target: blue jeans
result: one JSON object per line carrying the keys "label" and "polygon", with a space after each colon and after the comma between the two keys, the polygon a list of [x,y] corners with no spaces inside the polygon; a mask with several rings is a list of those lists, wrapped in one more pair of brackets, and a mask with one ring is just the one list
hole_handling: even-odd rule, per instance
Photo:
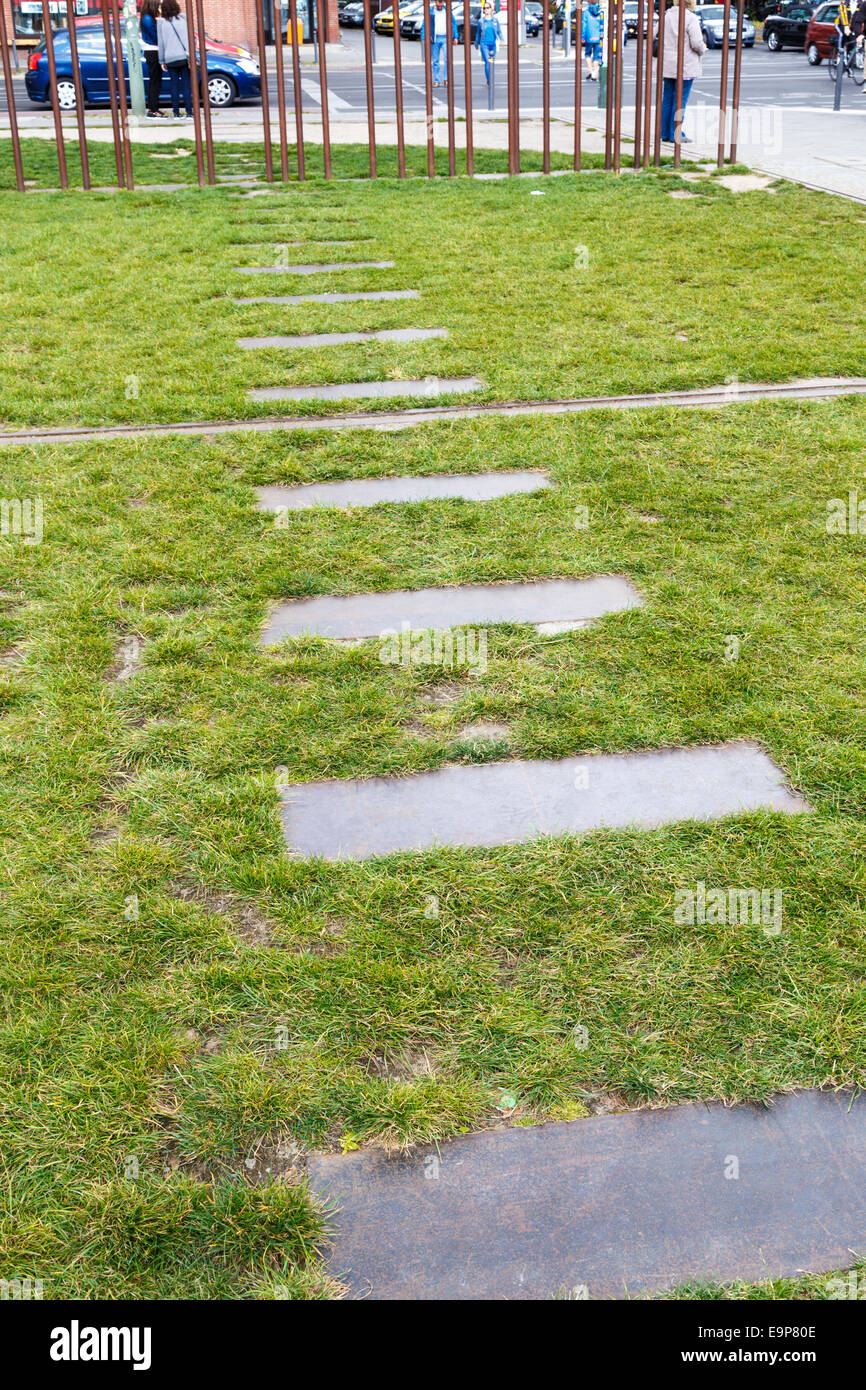
{"label": "blue jeans", "polygon": [[172,109],[175,116],[179,116],[179,103],[181,96],[184,103],[186,115],[191,117],[192,113],[191,82],[189,65],[185,63],[177,66],[172,65],[168,66],[168,72]]}
{"label": "blue jeans", "polygon": [[[436,39],[434,36],[431,40],[432,74],[434,82],[440,82],[441,78],[441,66],[444,52],[446,48],[446,43],[445,39]],[[446,76],[447,74],[447,54],[446,56]]]}
{"label": "blue jeans", "polygon": [[495,58],[496,48],[495,44],[490,44],[480,43],[479,47],[484,64],[485,76],[488,85],[490,80],[490,64]]}
{"label": "blue jeans", "polygon": [[[675,136],[675,126],[676,78],[665,77],[663,83],[663,92],[661,126],[661,141],[674,142]],[[684,79],[682,86],[682,113],[684,117],[689,96],[693,83],[693,79]]]}

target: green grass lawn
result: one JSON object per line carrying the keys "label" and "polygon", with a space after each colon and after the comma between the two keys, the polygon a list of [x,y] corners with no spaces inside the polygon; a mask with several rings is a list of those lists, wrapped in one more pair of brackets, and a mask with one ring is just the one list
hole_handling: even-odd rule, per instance
{"label": "green grass lawn", "polygon": [[[832,286],[858,283],[862,253],[861,208],[838,199],[781,184],[777,193],[732,194],[711,177],[698,185],[666,172],[609,179],[595,172],[574,178],[542,180],[347,183],[248,199],[222,190],[7,198],[1,289],[0,425],[213,419],[287,413],[286,404],[248,401],[249,388],[362,380],[478,375],[488,384],[479,400],[551,397],[695,387],[733,379],[780,381],[811,374],[857,374],[862,371],[866,307],[862,295],[834,296]],[[446,327],[450,338],[413,344],[366,343],[319,349],[242,351],[237,336],[401,327]],[[232,297],[372,288],[420,289],[420,300],[291,306],[235,306]],[[309,238],[310,246],[289,250],[289,261],[394,260],[394,270],[350,270],[318,275],[238,276],[239,264],[274,264],[283,243]],[[292,406],[292,413],[324,413],[335,407],[313,401]],[[354,247],[330,248],[313,238],[364,238]],[[677,188],[699,192],[688,201],[668,197]]]}
{"label": "green grass lawn", "polygon": [[[863,536],[827,534],[827,501],[862,487],[866,401],[732,405],[723,410],[451,422],[397,434],[296,432],[126,441],[1,451],[2,497],[43,499],[44,541],[0,536],[0,853],[5,1021],[0,1032],[0,1144],[4,1181],[0,1276],[42,1278],[46,1297],[330,1298],[340,1290],[322,1271],[328,1221],[303,1184],[307,1148],[400,1147],[478,1129],[696,1099],[764,1099],[791,1087],[864,1084],[866,983],[863,839],[866,810]],[[232,347],[237,332],[279,331],[276,313],[225,307],[232,238],[252,234],[254,219],[281,217],[280,236],[358,217],[400,263],[394,279],[426,289],[416,306],[368,305],[285,315],[285,329],[414,323],[452,327],[436,371],[480,370],[505,395],[858,370],[857,299],[836,320],[802,268],[814,253],[828,272],[854,258],[857,208],[802,192],[671,202],[656,177],[626,181],[552,179],[538,199],[522,184],[354,187],[296,196],[283,217],[262,200],[229,205],[225,193],[8,199],[3,307],[5,419],[161,419],[233,411],[254,370]],[[810,815],[753,814],[647,832],[606,832],[491,850],[442,850],[344,865],[289,860],[280,835],[278,781],[410,773],[451,763],[736,740],[760,741],[814,807]],[[264,653],[257,640],[268,602],[288,596],[603,573],[630,575],[646,606],[553,638],[519,626],[490,628],[487,671],[381,665],[376,642],[350,648],[311,638]],[[528,467],[547,471],[556,488],[476,506],[457,501],[296,514],[284,530],[255,508],[255,484]],[[783,930],[676,923],[674,893],[697,882],[782,890]],[[602,268],[563,293],[563,203]],[[417,371],[412,346],[349,360],[351,372]],[[747,251],[776,272],[750,282],[721,274]],[[492,748],[461,733],[479,719],[505,726]],[[346,358],[318,355],[306,372],[346,371]],[[139,361],[142,393],[127,402],[121,383]]]}

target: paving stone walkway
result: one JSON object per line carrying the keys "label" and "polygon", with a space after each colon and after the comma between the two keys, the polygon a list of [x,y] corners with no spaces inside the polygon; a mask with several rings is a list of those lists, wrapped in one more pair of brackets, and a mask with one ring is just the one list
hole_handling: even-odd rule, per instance
{"label": "paving stone walkway", "polygon": [[280,513],[303,510],[319,506],[346,508],[447,499],[461,499],[477,502],[487,501],[514,494],[527,494],[553,486],[543,474],[531,470],[467,475],[447,474],[435,476],[405,476],[292,486],[276,486],[257,489],[259,510]]}
{"label": "paving stone walkway", "polygon": [[406,342],[423,341],[448,338],[448,330],[444,328],[403,328],[398,329],[349,332],[313,333],[302,335],[281,335],[238,338],[239,347],[248,350],[275,348],[279,349],[317,347],[373,341],[402,343]]}
{"label": "paving stone walkway", "polygon": [[846,1268],[855,1253],[866,1254],[866,1096],[805,1090],[776,1098],[769,1106],[688,1105],[469,1135],[398,1158],[373,1149],[341,1156],[313,1155],[307,1167],[314,1192],[339,1206],[330,1269],[349,1285],[350,1297],[394,1300],[605,1299],[637,1297],[692,1281],[755,1280]]}

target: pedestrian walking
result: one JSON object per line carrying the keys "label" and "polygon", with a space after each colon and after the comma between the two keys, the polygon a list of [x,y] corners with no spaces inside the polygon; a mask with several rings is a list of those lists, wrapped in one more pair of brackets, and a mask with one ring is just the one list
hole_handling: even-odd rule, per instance
{"label": "pedestrian walking", "polygon": [[[661,123],[661,140],[670,144],[675,141],[678,44],[680,13],[684,15],[685,34],[683,56],[681,121],[684,116],[693,81],[702,74],[702,56],[706,49],[701,32],[700,22],[694,12],[695,0],[681,0],[669,9],[665,17],[663,67],[663,93]],[[689,139],[681,130],[681,139],[686,143],[690,143]]]}
{"label": "pedestrian walking", "polygon": [[599,3],[592,3],[583,11],[582,30],[581,36],[587,68],[585,81],[597,81],[599,68],[602,56],[602,37],[604,25],[604,20]]}
{"label": "pedestrian walking", "polygon": [[501,27],[498,19],[494,12],[492,0],[485,0],[482,12],[476,27],[475,48],[480,50],[484,65],[486,83],[490,85],[490,64],[495,58],[499,44],[503,39]]}
{"label": "pedestrian walking", "polygon": [[192,100],[189,58],[189,38],[186,18],[181,12],[177,0],[161,0],[161,10],[157,25],[159,61],[169,78],[173,116],[178,119],[180,99],[183,99],[187,117],[192,116]]}
{"label": "pedestrian walking", "polygon": [[158,21],[160,10],[160,0],[142,0],[140,15],[140,41],[148,72],[147,116],[151,118],[161,118],[160,101],[162,78],[162,70],[159,58],[158,39]]}
{"label": "pedestrian walking", "polygon": [[[421,41],[425,43],[426,25],[430,25],[433,87],[447,85],[451,67],[448,57],[448,36],[447,15],[444,0],[434,0],[434,6],[428,10],[421,32]],[[452,10],[452,44],[457,45],[458,33],[456,20]],[[445,59],[445,77],[443,82],[442,75],[442,66],[443,54]],[[471,23],[471,18],[467,16],[466,22]]]}

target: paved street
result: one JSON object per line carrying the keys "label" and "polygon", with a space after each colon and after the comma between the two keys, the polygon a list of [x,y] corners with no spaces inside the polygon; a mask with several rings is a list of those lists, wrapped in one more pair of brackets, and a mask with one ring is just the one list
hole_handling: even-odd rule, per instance
{"label": "paved street", "polygon": [[[813,69],[803,54],[792,50],[773,54],[761,42],[743,54],[741,106],[775,107],[803,111],[832,109],[833,93],[826,62]],[[343,30],[343,52],[332,60],[328,77],[330,113],[333,119],[350,118],[365,114],[366,98],[362,32],[355,30]],[[401,45],[404,104],[407,111],[422,111],[425,105],[423,54],[419,43],[403,41]],[[541,40],[529,40],[521,54],[520,73],[521,111],[528,114],[542,105]],[[394,110],[394,40],[377,37],[374,87],[377,116]],[[560,50],[553,51],[551,66],[551,106],[563,114],[573,108],[573,53],[564,61]],[[713,50],[704,57],[704,75],[693,87],[692,104],[717,104],[722,53]],[[309,56],[303,67],[304,108],[312,112],[322,107],[317,69],[310,60],[313,51],[307,50]],[[623,90],[624,105],[633,105],[637,43],[633,41],[626,47]],[[488,95],[480,59],[473,53],[473,107],[487,108]],[[849,111],[866,111],[866,97],[849,81],[843,87],[843,107]],[[495,110],[506,108],[504,52],[500,57],[495,84]],[[47,109],[30,102],[24,92],[23,75],[16,80],[16,109],[25,114]],[[462,111],[464,53],[461,46],[456,51],[457,72],[456,109]],[[598,87],[583,82],[584,106],[591,107],[597,103]],[[446,110],[445,89],[435,92],[437,113]],[[287,106],[292,107],[290,63],[287,55]],[[273,71],[268,85],[273,101],[278,96]],[[4,92],[0,96],[0,112],[7,110]]]}

